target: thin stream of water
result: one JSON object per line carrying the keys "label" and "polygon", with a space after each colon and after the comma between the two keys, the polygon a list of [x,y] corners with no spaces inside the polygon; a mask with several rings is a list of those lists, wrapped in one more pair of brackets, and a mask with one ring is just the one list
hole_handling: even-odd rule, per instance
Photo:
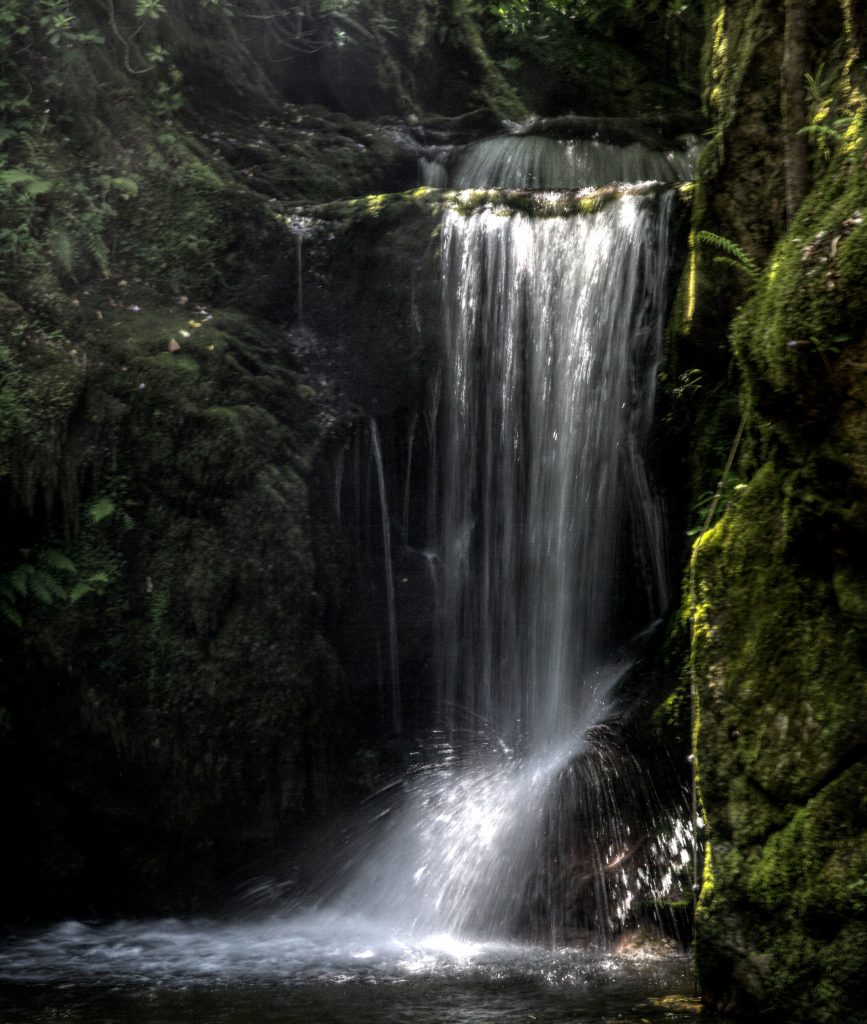
{"label": "thin stream of water", "polygon": [[398,658],[398,644],[396,618],[393,567],[391,548],[391,530],[382,454],[379,432],[375,419],[371,418],[369,424],[371,450],[375,466],[380,506],[384,565],[383,569],[386,588],[386,604],[388,624],[389,667],[390,689],[391,721],[393,732],[398,736],[402,730],[401,697]]}

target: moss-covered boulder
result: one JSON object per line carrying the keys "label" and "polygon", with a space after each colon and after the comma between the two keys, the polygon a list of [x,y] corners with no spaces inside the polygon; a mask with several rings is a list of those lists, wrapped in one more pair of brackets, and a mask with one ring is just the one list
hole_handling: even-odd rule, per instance
{"label": "moss-covered boulder", "polygon": [[[125,306],[88,305],[85,315],[101,312],[81,356],[63,351],[76,387],[46,452],[41,434],[36,436],[45,466],[38,477],[21,479],[5,512],[10,615],[3,624],[4,800],[19,839],[4,852],[23,906],[32,914],[49,905],[77,911],[131,899],[140,906],[200,898],[209,873],[225,870],[227,856],[261,849],[334,793],[323,775],[335,701],[333,657],[320,633],[305,478],[320,438],[311,404],[312,392],[288,365],[284,339],[241,318],[133,293]],[[40,423],[28,406],[35,376],[30,358],[5,350],[4,400],[34,432]],[[30,436],[8,438],[3,450],[12,465],[27,464]],[[82,380],[74,372],[85,358],[88,371]]]}

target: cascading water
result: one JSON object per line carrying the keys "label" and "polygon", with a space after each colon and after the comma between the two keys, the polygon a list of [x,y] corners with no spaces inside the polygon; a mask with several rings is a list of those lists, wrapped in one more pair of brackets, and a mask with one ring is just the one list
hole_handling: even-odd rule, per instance
{"label": "cascading water", "polygon": [[304,240],[312,236],[313,232],[313,221],[309,218],[295,214],[287,219],[287,227],[295,239],[296,259],[296,322],[300,327],[304,322],[303,295],[303,246]]}
{"label": "cascading water", "polygon": [[[442,225],[444,354],[438,415],[437,578],[439,637],[438,743],[428,749],[367,850],[356,858],[335,902],[389,922],[403,932],[493,938],[525,933],[560,935],[581,929],[609,935],[624,918],[636,889],[652,897],[660,887],[649,862],[660,851],[647,842],[629,877],[623,866],[641,845],[631,815],[641,800],[626,809],[614,794],[617,773],[599,732],[613,711],[612,691],[631,661],[631,642],[661,614],[667,598],[661,517],[644,467],[644,453],[654,403],[655,373],[666,303],[669,237],[675,195],[672,190],[655,195],[623,194],[586,215],[552,216],[531,216],[496,204],[469,214],[448,209]],[[608,147],[606,174],[647,178],[660,169],[658,155],[631,146],[618,175],[609,169],[615,147]],[[501,184],[485,143],[464,156],[476,184]],[[510,146],[519,154],[507,165],[523,179],[520,168],[542,139],[495,139],[499,162]],[[589,880],[590,899],[569,896],[570,876],[575,890]],[[567,173],[580,178],[586,164],[573,161]]]}
{"label": "cascading water", "polygon": [[684,146],[660,151],[652,151],[637,142],[624,147],[593,140],[562,140],[530,135],[515,137],[497,137],[472,145],[461,155],[449,179],[449,186],[459,188],[479,187],[481,181],[489,188],[563,189],[648,180],[681,180],[691,177],[696,154],[692,140],[686,140]]}
{"label": "cascading water", "polygon": [[455,188],[570,189],[601,186],[616,182],[688,180],[692,178],[701,143],[694,135],[682,136],[676,144],[654,150],[636,141],[624,146],[596,139],[562,139],[530,134],[510,134],[482,140],[469,146],[428,150],[419,160],[422,180],[430,187]]}
{"label": "cascading water", "polygon": [[[652,416],[656,358],[664,305],[671,193],[660,199],[626,196],[590,216],[541,218],[489,209],[468,216],[447,212],[444,227],[446,429],[441,534],[445,570],[442,643],[442,705],[466,710],[510,742],[520,735],[535,751],[582,732],[604,716],[609,685],[600,672],[634,628],[648,625],[665,604],[665,581],[659,512],[650,494],[642,454]],[[634,605],[624,630],[619,597],[628,589]]]}

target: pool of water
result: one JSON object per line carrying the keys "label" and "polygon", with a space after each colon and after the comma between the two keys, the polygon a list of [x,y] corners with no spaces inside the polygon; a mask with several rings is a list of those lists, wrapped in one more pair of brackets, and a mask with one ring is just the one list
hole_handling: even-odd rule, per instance
{"label": "pool of water", "polygon": [[552,948],[511,943],[471,942],[444,935],[403,938],[375,922],[322,912],[239,922],[213,920],[118,922],[99,926],[69,921],[38,932],[10,934],[0,943],[0,1019],[5,1024],[39,1024],[62,1021],[96,1024],[302,1024],[452,1024],[494,1022],[617,1024],[694,1021],[697,1011],[688,956],[660,943],[608,951],[570,947]]}

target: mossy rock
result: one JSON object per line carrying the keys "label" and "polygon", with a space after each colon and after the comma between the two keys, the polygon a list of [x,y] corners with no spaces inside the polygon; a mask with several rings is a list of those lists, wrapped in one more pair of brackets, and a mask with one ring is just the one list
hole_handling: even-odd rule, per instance
{"label": "mossy rock", "polygon": [[[93,326],[85,350],[88,372],[63,415],[56,459],[75,485],[64,495],[63,516],[52,515],[42,532],[71,559],[81,577],[105,580],[75,603],[23,604],[23,628],[4,625],[5,673],[1,701],[13,718],[1,755],[17,765],[16,777],[41,780],[9,796],[23,839],[8,855],[32,913],[53,899],[67,912],[80,913],[76,891],[90,891],[95,902],[125,898],[134,909],[191,905],[227,865],[272,845],[288,828],[325,805],[334,793],[324,769],[334,733],[334,658],[320,631],[305,474],[321,440],[308,389],[290,364],[282,335],[255,327],[243,315],[162,301],[158,294],[114,283],[91,295],[80,315]],[[98,879],[103,855],[93,848],[89,830],[113,851],[120,896]],[[78,853],[62,871],[51,857],[59,841]],[[168,845],[184,851],[185,865],[159,851]],[[64,793],[81,811],[77,819],[63,813]],[[17,437],[3,445],[15,458],[26,441]],[[57,840],[38,848],[46,828]],[[39,827],[32,819],[42,806],[46,819]]]}
{"label": "mossy rock", "polygon": [[[341,406],[347,413],[382,416],[400,409],[419,408],[439,356],[440,293],[439,240],[443,196],[436,190],[422,188],[394,195],[374,195],[309,210],[318,225],[304,249],[302,282],[305,329],[312,331],[317,340],[311,354],[312,364],[332,381]],[[294,249],[286,257],[294,260]]]}
{"label": "mossy rock", "polygon": [[744,854],[742,842],[733,847],[724,841],[715,844],[712,882],[707,880],[699,917],[698,963],[701,972],[719,1005],[736,1004],[741,1010],[757,1012],[771,1008],[771,1019],[832,1023],[841,1019],[864,1021],[865,981],[859,960],[867,929],[865,906],[865,798],[867,778],[863,764],[846,770],[802,805],[789,806],[785,821],[761,843]]}
{"label": "mossy rock", "polygon": [[788,235],[779,243],[732,331],[751,438],[740,469],[744,477],[718,523],[698,542],[694,558],[692,667],[699,690],[697,745],[701,796],[708,823],[712,861],[699,915],[697,960],[704,989],[718,1008],[768,1012],[772,1019],[800,1021],[866,1020],[864,982],[856,951],[864,936],[865,757],[867,734],[859,709],[867,704],[867,561],[864,557],[867,487],[864,458],[863,361],[867,350],[861,282],[867,267],[858,211],[866,197],[864,175],[851,165],[864,159],[861,139],[848,158],[842,154],[817,183]]}
{"label": "mossy rock", "polygon": [[864,378],[863,360],[867,347],[867,302],[862,285],[867,271],[867,174],[860,168],[867,150],[861,140],[850,154],[841,155],[815,186],[791,230],[771,254],[769,266],[754,296],[737,321],[733,337],[736,353],[745,372],[749,399],[764,418],[777,422],[788,446],[805,454],[823,442],[832,441],[838,457],[851,465],[863,487],[867,480],[867,465],[863,456],[867,430],[860,397]]}
{"label": "mossy rock", "polygon": [[[766,464],[738,494],[722,520],[701,541],[696,563],[694,670],[703,684],[701,705],[702,791],[713,807],[725,806],[728,789],[744,777],[755,788],[758,805],[784,805],[806,799],[859,743],[863,727],[851,714],[849,700],[867,699],[867,677],[862,662],[867,632],[861,619],[845,612],[836,600],[832,577],[835,554],[827,550],[828,563],[820,576],[800,560],[790,529],[801,502],[810,498],[790,488],[791,476]],[[732,813],[714,824],[725,834],[737,837]],[[829,699],[828,679],[846,681],[839,699]],[[745,790],[730,802],[735,810],[749,797]],[[757,815],[744,811],[752,830],[758,827]],[[860,585],[849,584],[860,593],[866,582],[862,577]]]}

